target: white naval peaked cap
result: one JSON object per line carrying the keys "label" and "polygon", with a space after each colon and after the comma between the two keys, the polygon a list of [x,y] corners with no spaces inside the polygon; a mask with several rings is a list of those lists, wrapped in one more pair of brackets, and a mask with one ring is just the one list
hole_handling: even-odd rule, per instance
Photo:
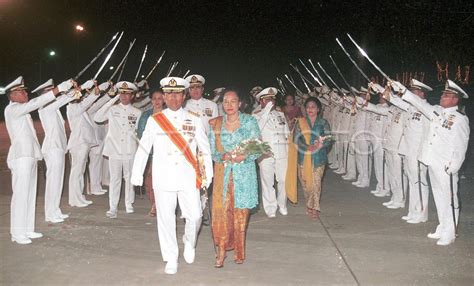
{"label": "white naval peaked cap", "polygon": [[4,92],[6,93],[10,93],[8,92],[19,90],[24,90],[28,88],[24,85],[24,80],[22,76],[20,76],[6,86],[5,85]]}
{"label": "white naval peaked cap", "polygon": [[53,79],[49,79],[44,83],[37,87],[33,90],[31,92],[33,93],[38,92],[40,94],[45,93],[43,92],[47,89],[53,88],[54,87],[54,83]]}
{"label": "white naval peaked cap", "polygon": [[256,97],[257,94],[261,91],[262,91],[263,88],[260,86],[257,86],[253,87],[250,91],[250,95],[253,95],[251,96]]}
{"label": "white naval peaked cap", "polygon": [[197,74],[193,74],[185,78],[185,80],[191,85],[189,86],[200,85],[204,85],[205,83],[205,78],[202,76]]}
{"label": "white naval peaked cap", "polygon": [[365,93],[369,90],[363,86],[362,85],[360,89],[361,93]]}
{"label": "white naval peaked cap", "polygon": [[460,96],[465,99],[469,98],[468,94],[460,87],[454,82],[453,81],[448,79],[445,85],[445,91],[449,91],[459,95]]}
{"label": "white naval peaked cap", "polygon": [[136,85],[128,81],[119,81],[115,86],[115,87],[118,91],[118,93],[125,92],[136,92],[138,89]]}
{"label": "white naval peaked cap", "polygon": [[182,78],[178,77],[166,77],[160,80],[160,85],[164,92],[177,91],[182,91],[188,88],[190,83],[186,80]]}
{"label": "white naval peaked cap", "polygon": [[268,87],[262,90],[255,96],[257,101],[258,101],[262,98],[271,97],[275,97],[278,92],[278,89],[274,87]]}
{"label": "white naval peaked cap", "polygon": [[415,79],[411,79],[410,86],[410,88],[414,88],[419,89],[426,91],[432,91],[433,89],[427,85]]}

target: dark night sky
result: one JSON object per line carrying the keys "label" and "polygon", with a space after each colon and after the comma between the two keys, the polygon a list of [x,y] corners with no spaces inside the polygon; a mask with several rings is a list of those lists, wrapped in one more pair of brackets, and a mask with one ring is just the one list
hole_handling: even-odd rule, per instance
{"label": "dark night sky", "polygon": [[[0,0],[0,29],[1,39],[0,84],[4,85],[19,75],[24,75],[28,86],[33,87],[51,77],[58,81],[74,76],[102,47],[116,31],[125,30],[125,35],[115,55],[107,66],[118,64],[130,40],[137,37],[137,43],[128,60],[125,79],[133,79],[145,44],[149,44],[149,51],[143,70],[148,71],[163,50],[168,50],[163,63],[151,79],[151,86],[156,85],[172,61],[180,61],[177,71],[189,70],[206,76],[208,89],[224,85],[235,85],[245,88],[258,84],[266,86],[276,84],[274,78],[290,71],[289,62],[296,63],[298,57],[319,60],[336,79],[337,75],[327,56],[331,54],[355,86],[361,83],[357,73],[335,42],[338,36],[356,58],[356,52],[344,33],[348,32],[365,47],[369,55],[389,74],[404,71],[422,71],[427,73],[426,83],[436,85],[435,60],[457,64],[467,65],[474,63],[474,5],[472,1],[320,1],[194,1],[172,1],[118,0],[114,1],[44,0]],[[369,76],[376,74],[366,61],[359,60]],[[86,32],[78,35],[74,30],[74,26],[79,23],[85,26]],[[92,76],[99,67],[97,63],[80,81]],[[54,58],[48,58],[49,49],[54,49],[58,55]],[[98,80],[103,80],[112,73],[106,69]]]}

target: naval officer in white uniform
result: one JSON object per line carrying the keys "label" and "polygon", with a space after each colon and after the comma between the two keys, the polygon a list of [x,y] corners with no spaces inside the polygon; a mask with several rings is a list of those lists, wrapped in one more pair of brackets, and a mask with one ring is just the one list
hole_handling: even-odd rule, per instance
{"label": "naval officer in white uniform", "polygon": [[103,155],[108,157],[109,161],[110,180],[109,191],[109,209],[105,214],[111,218],[116,218],[120,196],[122,181],[122,176],[125,182],[125,207],[127,213],[134,213],[133,205],[135,197],[134,188],[130,181],[134,155],[138,146],[138,139],[136,135],[138,120],[141,114],[140,110],[131,104],[134,94],[138,89],[133,83],[126,81],[122,81],[117,83],[115,87],[118,91],[118,95],[112,98],[97,111],[94,117],[94,121],[101,123],[108,120],[108,130],[104,144]]}
{"label": "naval officer in white uniform", "polygon": [[[259,167],[262,190],[262,199],[264,210],[268,217],[274,218],[278,209],[281,215],[288,215],[287,206],[287,197],[285,189],[285,184],[288,161],[288,144],[289,128],[284,113],[275,109],[275,98],[277,93],[277,89],[273,87],[268,87],[259,92],[256,96],[257,101],[261,103],[261,109],[252,114],[257,120],[262,136],[262,141],[266,142],[270,145],[273,155],[267,158],[263,158],[259,163]],[[273,187],[275,182],[275,177],[277,182],[277,190]]]}
{"label": "naval officer in white uniform", "polygon": [[[167,77],[160,81],[164,93],[165,103],[168,108],[150,117],[147,123],[135,156],[131,181],[133,185],[141,186],[143,182],[143,175],[149,156],[150,151],[153,146],[153,188],[156,201],[158,233],[163,260],[167,262],[164,273],[175,274],[178,268],[178,258],[179,250],[176,237],[176,217],[175,212],[178,199],[182,214],[186,221],[183,239],[184,247],[183,255],[186,263],[194,263],[196,241],[200,226],[202,214],[199,187],[209,187],[213,176],[212,163],[209,142],[202,124],[201,118],[182,108],[186,89],[189,85],[188,81],[175,77]],[[206,180],[202,181],[196,161],[197,148],[203,158]]]}
{"label": "naval officer in white uniform", "polygon": [[[67,139],[65,129],[65,124],[60,108],[75,99],[75,93],[71,92],[68,94],[63,94],[57,97],[57,99],[42,107],[38,111],[41,122],[44,132],[44,137],[41,150],[45,160],[46,168],[45,201],[44,199],[45,213],[45,221],[53,223],[63,222],[69,216],[62,213],[60,209],[60,203],[63,187],[65,171],[65,155],[67,152]],[[53,89],[54,85],[53,80],[51,79],[32,91],[41,95]]]}
{"label": "naval officer in white uniform", "polygon": [[457,194],[458,188],[458,172],[464,161],[468,144],[470,131],[469,121],[466,115],[458,109],[461,98],[468,98],[467,93],[453,81],[448,80],[440,100],[440,104],[434,106],[423,100],[408,90],[398,82],[392,82],[391,85],[395,92],[403,94],[402,99],[410,103],[426,116],[430,122],[430,128],[427,136],[422,144],[422,151],[420,159],[424,164],[428,165],[429,174],[439,222],[435,232],[427,234],[429,238],[437,239],[437,245],[448,245],[454,242],[456,235],[455,229],[459,220],[459,203]]}
{"label": "naval officer in white uniform", "polygon": [[34,99],[29,100],[22,75],[5,87],[5,91],[10,101],[4,111],[5,121],[11,144],[7,157],[7,163],[12,175],[12,190],[10,232],[11,236],[11,240],[20,244],[28,244],[32,242],[31,239],[43,237],[41,233],[35,232],[35,211],[37,187],[37,161],[43,158],[40,147],[33,124],[32,118],[29,113],[37,109],[54,100],[57,95],[61,92],[65,92],[72,88],[74,82],[69,80],[62,83],[57,87],[50,91]]}
{"label": "naval officer in white uniform", "polygon": [[186,77],[186,81],[188,81],[189,85],[189,94],[190,98],[186,101],[184,109],[189,111],[189,112],[193,113],[201,118],[207,134],[209,133],[209,120],[214,118],[219,115],[218,108],[217,104],[210,100],[203,98],[205,79],[203,76],[196,74]]}

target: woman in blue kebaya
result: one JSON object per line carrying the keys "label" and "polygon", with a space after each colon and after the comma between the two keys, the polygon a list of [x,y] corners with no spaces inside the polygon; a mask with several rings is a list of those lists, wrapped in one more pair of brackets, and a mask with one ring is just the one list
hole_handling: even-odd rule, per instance
{"label": "woman in blue kebaya", "polygon": [[330,136],[330,127],[327,121],[323,119],[320,113],[321,109],[321,103],[316,97],[311,97],[306,100],[304,106],[307,115],[297,120],[294,132],[293,141],[297,146],[298,152],[297,158],[298,170],[298,176],[303,187],[307,208],[306,212],[312,219],[319,219],[320,207],[321,182],[328,159],[327,156],[328,150],[331,144]]}
{"label": "woman in blue kebaya", "polygon": [[215,267],[219,268],[223,266],[226,251],[234,248],[234,262],[241,265],[245,259],[245,242],[246,230],[249,217],[249,210],[258,204],[258,187],[255,161],[260,155],[240,155],[233,152],[242,141],[250,139],[259,139],[260,131],[256,119],[239,111],[241,103],[238,93],[234,90],[227,89],[223,94],[223,106],[225,114],[210,121],[211,129],[209,136],[212,156],[215,163],[212,199],[212,228],[215,244],[218,250]]}

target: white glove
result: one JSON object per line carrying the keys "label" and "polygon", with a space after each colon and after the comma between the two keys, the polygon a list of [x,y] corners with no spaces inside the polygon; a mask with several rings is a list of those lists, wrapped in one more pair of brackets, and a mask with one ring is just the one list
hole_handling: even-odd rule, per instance
{"label": "white glove", "polygon": [[384,88],[383,87],[376,83],[370,83],[369,86],[371,89],[378,93],[382,93],[384,92]]}
{"label": "white glove", "polygon": [[72,89],[74,90],[70,90],[67,94],[68,97],[76,97],[74,98],[78,99],[83,96],[82,95],[81,91],[80,91],[76,89]]}
{"label": "white glove", "polygon": [[458,172],[460,168],[460,166],[455,166],[451,165],[451,163],[448,164],[450,165],[445,166],[445,172],[448,174],[453,174],[458,173]]}
{"label": "white glove", "polygon": [[142,186],[143,184],[143,176],[140,176],[136,177],[132,175],[131,178],[130,183],[135,186]]}
{"label": "white glove", "polygon": [[66,91],[70,90],[73,86],[73,82],[70,78],[69,80],[67,80],[59,84],[57,87],[60,93],[66,92]]}
{"label": "white glove", "polygon": [[108,81],[106,82],[105,82],[99,85],[99,90],[101,91],[105,91],[109,88],[110,84]]}
{"label": "white glove", "polygon": [[94,80],[91,79],[91,80],[86,81],[85,83],[81,85],[81,90],[90,89],[93,87],[94,87]]}
{"label": "white glove", "polygon": [[406,91],[406,87],[404,85],[397,81],[392,81],[389,83],[392,88],[395,94],[396,93],[402,93],[402,94]]}
{"label": "white glove", "polygon": [[141,81],[137,83],[137,87],[140,88],[144,87],[146,84],[148,82],[144,79],[142,80]]}
{"label": "white glove", "polygon": [[273,102],[269,101],[271,102],[268,102],[263,110],[264,112],[268,112],[272,109],[273,105]]}
{"label": "white glove", "polygon": [[363,105],[365,103],[365,99],[361,97],[357,96],[356,95],[356,100],[359,105]]}

